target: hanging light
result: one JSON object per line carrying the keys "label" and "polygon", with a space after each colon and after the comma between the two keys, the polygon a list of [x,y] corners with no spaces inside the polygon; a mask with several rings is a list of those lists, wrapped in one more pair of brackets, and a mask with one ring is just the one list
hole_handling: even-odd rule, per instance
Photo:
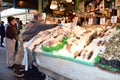
{"label": "hanging light", "polygon": [[50,7],[50,9],[56,9],[58,7],[57,2],[58,1],[52,0]]}
{"label": "hanging light", "polygon": [[66,0],[66,2],[71,3],[73,1],[71,0]]}

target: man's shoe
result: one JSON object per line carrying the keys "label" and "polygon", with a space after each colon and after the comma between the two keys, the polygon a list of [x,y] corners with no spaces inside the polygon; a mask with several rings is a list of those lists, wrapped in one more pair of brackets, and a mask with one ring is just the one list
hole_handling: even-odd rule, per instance
{"label": "man's shoe", "polygon": [[19,65],[19,71],[25,71],[25,66],[23,65]]}
{"label": "man's shoe", "polygon": [[15,70],[24,71],[25,70],[25,66],[20,64],[14,64],[14,66]]}
{"label": "man's shoe", "polygon": [[17,77],[23,77],[24,75],[24,71],[14,70],[13,75]]}
{"label": "man's shoe", "polygon": [[10,69],[14,69],[14,64],[11,66],[6,66]]}

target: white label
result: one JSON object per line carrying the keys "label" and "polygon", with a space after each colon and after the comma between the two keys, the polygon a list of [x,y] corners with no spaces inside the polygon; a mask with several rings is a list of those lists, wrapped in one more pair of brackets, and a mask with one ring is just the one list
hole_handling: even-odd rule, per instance
{"label": "white label", "polygon": [[75,17],[73,22],[71,26],[71,29],[73,29],[73,27],[77,25],[78,17]]}
{"label": "white label", "polygon": [[88,24],[91,24],[89,25],[93,24],[93,18],[89,18]]}
{"label": "white label", "polygon": [[100,18],[100,24],[105,24],[105,18]]}
{"label": "white label", "polygon": [[42,19],[45,20],[46,18],[46,13],[42,13]]}
{"label": "white label", "polygon": [[117,16],[112,16],[111,19],[111,23],[117,23]]}

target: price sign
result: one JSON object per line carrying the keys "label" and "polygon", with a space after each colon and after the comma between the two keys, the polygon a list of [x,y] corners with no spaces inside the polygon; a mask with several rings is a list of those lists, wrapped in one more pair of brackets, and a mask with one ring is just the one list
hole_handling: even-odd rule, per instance
{"label": "price sign", "polygon": [[100,24],[105,24],[105,18],[100,18]]}
{"label": "price sign", "polygon": [[42,13],[42,19],[45,20],[46,18],[46,13]]}
{"label": "price sign", "polygon": [[93,24],[93,18],[89,18],[88,23],[88,24],[92,25],[90,24]]}
{"label": "price sign", "polygon": [[73,23],[71,25],[71,29],[72,31],[73,27],[77,25],[78,17],[75,17]]}
{"label": "price sign", "polygon": [[111,19],[111,23],[117,23],[117,16],[112,16]]}

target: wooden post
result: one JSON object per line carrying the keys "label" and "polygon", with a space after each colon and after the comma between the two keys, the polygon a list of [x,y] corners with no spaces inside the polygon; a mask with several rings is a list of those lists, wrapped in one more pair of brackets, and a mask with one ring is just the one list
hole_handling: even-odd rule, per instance
{"label": "wooden post", "polygon": [[42,0],[38,0],[38,12],[42,13]]}

